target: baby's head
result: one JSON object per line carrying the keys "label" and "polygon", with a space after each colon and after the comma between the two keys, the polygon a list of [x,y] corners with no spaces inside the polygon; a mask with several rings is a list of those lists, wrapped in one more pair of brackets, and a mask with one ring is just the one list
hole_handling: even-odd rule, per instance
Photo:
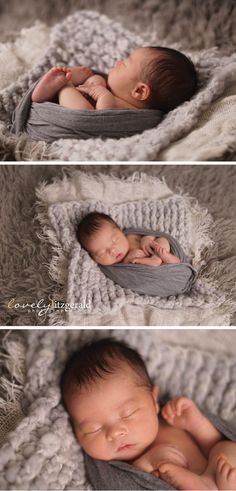
{"label": "baby's head", "polygon": [[78,225],[76,233],[79,242],[90,254],[93,259],[99,264],[104,265],[111,265],[122,261],[129,249],[129,244],[125,235],[113,219],[108,215],[96,212],[92,212],[85,216]]}
{"label": "baby's head", "polygon": [[155,440],[158,430],[158,420],[157,416],[158,408],[157,402],[158,388],[153,385],[143,361],[137,352],[124,343],[110,338],[106,338],[98,341],[87,343],[69,359],[62,376],[61,383],[63,402],[70,416],[77,440],[86,453],[94,458],[102,460],[124,460],[128,461],[137,458]]}
{"label": "baby's head", "polygon": [[130,56],[123,60],[116,62],[113,68],[108,75],[108,85],[114,95],[134,105],[138,108],[144,108],[159,109],[165,112],[168,112],[193,96],[197,88],[197,77],[194,65],[185,55],[178,51],[170,48],[162,47],[143,47],[135,50]]}

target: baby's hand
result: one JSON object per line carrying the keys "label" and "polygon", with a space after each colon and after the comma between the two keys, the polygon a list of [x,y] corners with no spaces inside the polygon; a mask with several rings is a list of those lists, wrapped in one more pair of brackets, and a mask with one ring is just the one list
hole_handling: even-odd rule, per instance
{"label": "baby's hand", "polygon": [[175,399],[168,401],[163,408],[161,413],[163,417],[170,425],[180,429],[184,429],[190,431],[196,423],[199,417],[200,412],[195,404],[192,400],[185,397],[180,397]]}
{"label": "baby's hand", "polygon": [[69,67],[71,71],[72,75],[72,81],[74,85],[77,85],[85,83],[86,80],[93,76],[93,71],[89,68],[85,66],[79,66],[77,67]]}
{"label": "baby's hand", "polygon": [[135,248],[128,252],[128,253],[125,258],[123,262],[126,263],[132,263],[134,262],[136,258],[146,257],[146,256],[143,250],[138,248]]}
{"label": "baby's hand", "polygon": [[95,74],[95,75],[90,76],[86,81],[85,85],[88,86],[100,85],[101,86],[107,87],[106,80],[100,75]]}
{"label": "baby's hand", "polygon": [[96,103],[98,100],[98,99],[107,95],[108,89],[102,85],[90,85],[84,84],[86,85],[79,85],[79,86],[75,88],[80,92],[89,95]]}
{"label": "baby's hand", "polygon": [[156,251],[155,250],[156,243],[152,236],[142,236],[140,244],[142,249],[145,253],[147,255],[154,255],[152,254]]}

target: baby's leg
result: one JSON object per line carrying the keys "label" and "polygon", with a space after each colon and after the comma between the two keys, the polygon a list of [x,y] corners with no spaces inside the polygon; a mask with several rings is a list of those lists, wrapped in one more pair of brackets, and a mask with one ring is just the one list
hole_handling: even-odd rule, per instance
{"label": "baby's leg", "polygon": [[213,478],[209,476],[200,476],[185,468],[170,463],[160,464],[160,466],[158,469],[160,477],[169,483],[177,489],[182,490],[194,490],[192,491],[201,490],[216,490],[218,489]]}
{"label": "baby's leg", "polygon": [[86,98],[72,85],[66,85],[60,90],[59,95],[59,104],[64,107],[71,109],[79,109],[83,110],[86,109],[93,110],[94,108]]}
{"label": "baby's leg", "polygon": [[171,253],[170,250],[170,244],[168,240],[164,237],[159,237],[155,239],[156,245],[156,252],[161,259],[162,259],[163,263],[168,264],[176,264],[180,263],[180,259],[176,256]]}
{"label": "baby's leg", "polygon": [[208,467],[205,474],[212,473],[215,477],[216,483],[219,490],[236,490],[236,443],[229,441],[221,441],[216,444],[212,449],[210,453]]}
{"label": "baby's leg", "polygon": [[150,257],[137,258],[133,259],[132,262],[134,264],[139,264],[151,266],[160,266],[162,263],[162,259],[159,257],[155,255],[154,255]]}
{"label": "baby's leg", "polygon": [[164,248],[167,252],[170,252],[170,244],[167,238],[163,237],[157,237],[156,239],[155,237],[155,241],[160,247]]}
{"label": "baby's leg", "polygon": [[160,465],[159,469],[160,477],[176,487],[177,489],[202,490],[214,489],[223,490],[236,490],[236,443],[228,441],[221,441],[215,444],[210,453],[207,467],[204,473],[200,476],[193,473],[187,469],[168,463]]}
{"label": "baby's leg", "polygon": [[55,96],[61,88],[65,86],[71,78],[71,74],[70,69],[63,67],[53,67],[44,75],[36,86],[32,94],[32,102],[40,102],[51,101]]}

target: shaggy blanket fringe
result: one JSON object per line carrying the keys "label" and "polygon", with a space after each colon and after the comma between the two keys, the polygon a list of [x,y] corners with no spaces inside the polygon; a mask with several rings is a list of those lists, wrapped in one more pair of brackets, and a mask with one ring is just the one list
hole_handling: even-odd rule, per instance
{"label": "shaggy blanket fringe", "polygon": [[0,443],[4,442],[7,434],[15,428],[20,420],[23,418],[23,413],[21,405],[26,372],[25,369],[25,360],[26,348],[22,338],[17,332],[13,332],[7,331],[1,337],[0,364]]}

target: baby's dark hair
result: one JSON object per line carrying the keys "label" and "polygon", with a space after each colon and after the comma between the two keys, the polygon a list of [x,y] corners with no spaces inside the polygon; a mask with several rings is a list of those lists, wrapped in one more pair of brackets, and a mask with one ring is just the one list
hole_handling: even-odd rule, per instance
{"label": "baby's dark hair", "polygon": [[137,385],[147,387],[148,391],[152,389],[153,385],[144,362],[139,353],[123,341],[119,341],[111,337],[86,343],[69,358],[67,362],[61,377],[61,390],[63,402],[66,408],[66,394],[70,391],[79,390],[87,387],[99,379],[103,379],[109,374],[115,373],[120,367],[121,363],[125,363],[134,370],[137,380]]}
{"label": "baby's dark hair", "polygon": [[151,46],[146,48],[153,51],[156,56],[153,56],[149,62],[145,65],[143,74],[145,82],[149,84],[151,88],[151,94],[148,103],[151,108],[155,109],[159,109],[165,112],[172,110],[183,102],[188,100],[193,96],[197,89],[197,74],[194,65],[190,59],[182,53],[174,49],[156,46],[156,47]]}
{"label": "baby's dark hair", "polygon": [[96,232],[101,229],[104,222],[108,222],[115,226],[119,228],[115,221],[108,215],[104,213],[96,212],[91,212],[82,219],[77,226],[76,233],[77,240],[79,241],[83,248],[87,249],[86,244],[88,239]]}

